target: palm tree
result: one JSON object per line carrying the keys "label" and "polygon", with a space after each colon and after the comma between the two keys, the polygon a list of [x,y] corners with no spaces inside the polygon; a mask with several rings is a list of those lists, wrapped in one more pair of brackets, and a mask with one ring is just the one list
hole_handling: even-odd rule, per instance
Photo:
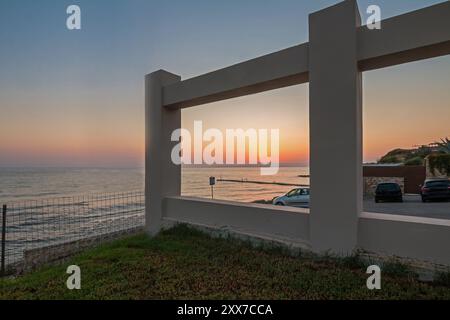
{"label": "palm tree", "polygon": [[441,139],[441,141],[435,143],[438,149],[438,151],[446,154],[450,154],[450,140],[447,136],[446,138]]}

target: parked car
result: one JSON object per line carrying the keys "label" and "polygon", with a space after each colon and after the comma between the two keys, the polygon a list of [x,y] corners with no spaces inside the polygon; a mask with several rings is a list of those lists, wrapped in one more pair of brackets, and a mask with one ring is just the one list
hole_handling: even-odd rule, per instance
{"label": "parked car", "polygon": [[286,206],[303,207],[308,206],[310,199],[310,190],[311,189],[303,187],[305,188],[297,188],[290,191],[284,195],[273,199],[273,204],[275,205]]}
{"label": "parked car", "polygon": [[450,180],[446,179],[430,179],[425,181],[421,189],[421,196],[423,202],[435,200],[450,200]]}
{"label": "parked car", "polygon": [[386,201],[403,202],[403,197],[401,187],[396,183],[380,183],[379,185],[378,183],[375,193],[375,202],[377,203],[381,201]]}

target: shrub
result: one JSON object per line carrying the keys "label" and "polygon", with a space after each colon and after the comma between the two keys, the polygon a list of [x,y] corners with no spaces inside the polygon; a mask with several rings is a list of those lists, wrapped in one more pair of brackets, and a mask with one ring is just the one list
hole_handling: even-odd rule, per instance
{"label": "shrub", "polygon": [[450,154],[436,154],[434,155],[430,155],[428,158],[430,170],[432,173],[436,173],[436,171],[439,171],[445,174],[445,172],[448,176],[450,173]]}
{"label": "shrub", "polygon": [[383,164],[388,163],[400,163],[402,162],[397,156],[391,155],[387,155],[389,156],[385,156],[379,160],[379,163]]}
{"label": "shrub", "polygon": [[420,157],[416,157],[409,159],[403,163],[407,166],[410,166],[423,165],[423,161],[424,162],[422,158]]}

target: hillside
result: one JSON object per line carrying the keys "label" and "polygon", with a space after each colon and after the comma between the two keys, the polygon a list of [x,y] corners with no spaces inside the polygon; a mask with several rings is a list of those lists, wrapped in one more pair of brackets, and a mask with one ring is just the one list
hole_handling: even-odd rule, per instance
{"label": "hillside", "polygon": [[389,163],[402,163],[406,165],[424,165],[424,159],[433,152],[432,148],[427,146],[423,146],[415,149],[395,149],[390,151],[379,160],[378,163],[382,164]]}
{"label": "hillside", "polygon": [[439,169],[444,169],[448,171],[449,166],[450,142],[449,138],[445,138],[440,141],[421,146],[413,149],[402,149],[398,148],[390,151],[379,159],[378,164],[397,163],[401,163],[405,165],[425,165],[425,158],[431,155],[433,156],[433,166]]}

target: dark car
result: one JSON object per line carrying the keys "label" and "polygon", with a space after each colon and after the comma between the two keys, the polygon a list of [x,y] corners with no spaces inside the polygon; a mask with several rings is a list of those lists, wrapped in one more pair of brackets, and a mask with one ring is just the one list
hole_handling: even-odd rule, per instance
{"label": "dark car", "polygon": [[386,201],[403,202],[402,190],[401,190],[400,186],[396,183],[380,183],[379,185],[378,183],[375,193],[375,202],[377,203],[381,201]]}
{"label": "dark car", "polygon": [[450,200],[450,180],[446,179],[431,179],[425,181],[421,189],[421,196],[423,202],[435,200]]}

